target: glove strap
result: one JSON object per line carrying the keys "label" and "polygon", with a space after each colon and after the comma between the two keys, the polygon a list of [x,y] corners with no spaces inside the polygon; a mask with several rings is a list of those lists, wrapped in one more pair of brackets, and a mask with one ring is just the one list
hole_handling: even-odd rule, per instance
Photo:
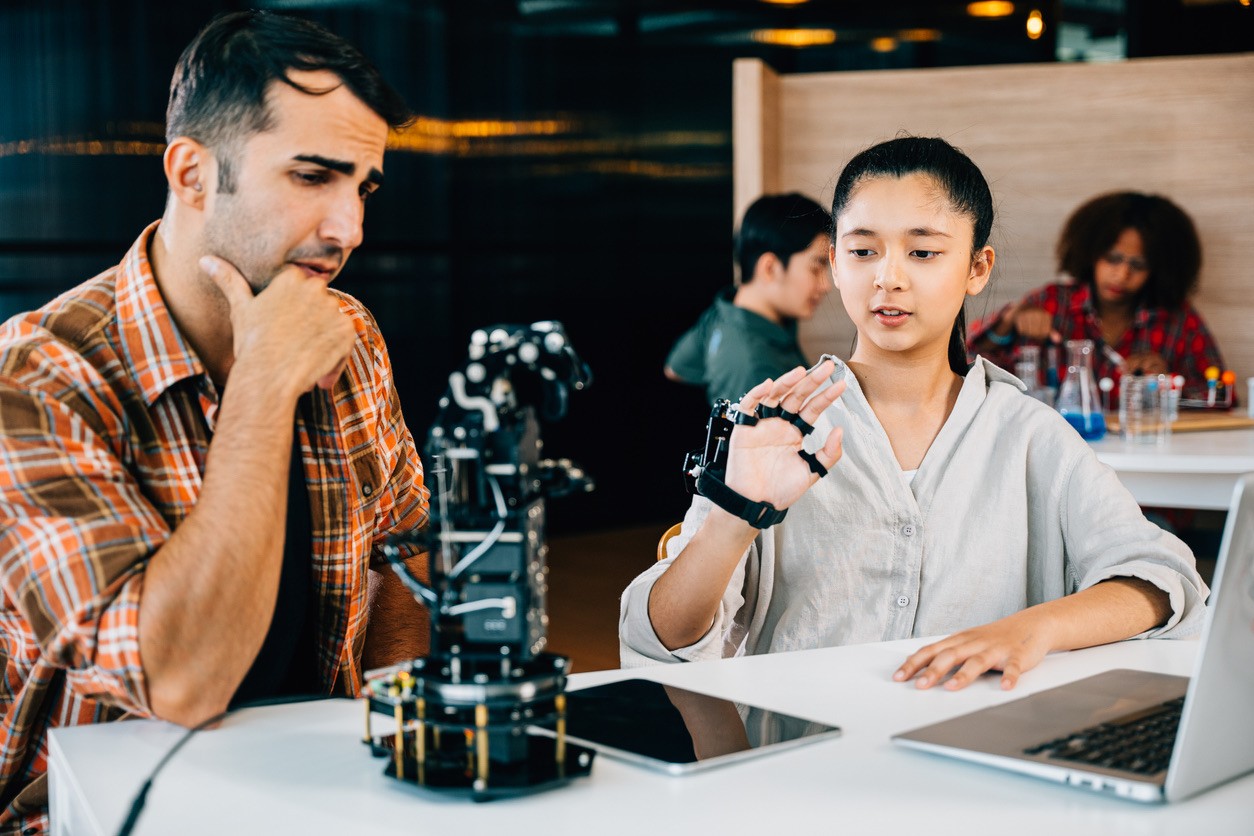
{"label": "glove strap", "polygon": [[697,491],[716,505],[731,514],[747,522],[755,528],[766,529],[782,521],[786,517],[787,509],[779,510],[767,502],[753,502],[730,488],[710,469],[704,469],[696,482]]}

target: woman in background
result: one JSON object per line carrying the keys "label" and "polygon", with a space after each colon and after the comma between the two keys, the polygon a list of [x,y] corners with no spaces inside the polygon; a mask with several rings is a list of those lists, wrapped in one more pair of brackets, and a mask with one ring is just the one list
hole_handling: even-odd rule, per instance
{"label": "woman in background", "polygon": [[1088,339],[1095,343],[1095,375],[1110,378],[1117,384],[1122,373],[1184,375],[1189,393],[1206,392],[1205,370],[1210,367],[1225,368],[1216,343],[1189,299],[1197,287],[1201,263],[1201,246],[1192,220],[1180,207],[1164,197],[1133,192],[1116,192],[1095,197],[1077,209],[1067,221],[1057,246],[1058,270],[1074,278],[1074,283],[1053,283],[1040,288],[971,327],[969,349],[1005,369],[1013,369],[1017,345],[1059,343],[1065,340]]}

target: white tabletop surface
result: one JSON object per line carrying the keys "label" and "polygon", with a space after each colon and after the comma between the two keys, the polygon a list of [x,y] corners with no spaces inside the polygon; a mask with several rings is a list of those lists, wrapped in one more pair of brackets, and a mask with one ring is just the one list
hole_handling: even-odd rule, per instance
{"label": "white tabletop surface", "polygon": [[[1147,806],[900,748],[889,742],[891,734],[1115,667],[1129,667],[1190,675],[1197,645],[1193,642],[1139,641],[1050,656],[1007,695],[988,677],[962,692],[922,691],[890,680],[890,674],[920,639],[644,669],[577,674],[571,688],[640,675],[842,726],[843,737],[690,776],[669,777],[599,756],[589,777],[532,797],[476,804],[432,795],[387,778],[360,740],[363,706],[344,700],[246,710],[191,740],[154,783],[136,834],[535,834],[687,834],[972,834],[1074,836],[1081,834],[1254,834],[1254,774],[1179,804]],[[50,747],[55,833],[115,833],[138,785],[183,731],[162,722],[136,722],[53,730]]]}
{"label": "white tabletop surface", "polygon": [[1141,505],[1223,510],[1228,508],[1237,476],[1254,471],[1254,428],[1215,431],[1174,433],[1162,446],[1126,442],[1115,433],[1091,444],[1101,461],[1112,467]]}

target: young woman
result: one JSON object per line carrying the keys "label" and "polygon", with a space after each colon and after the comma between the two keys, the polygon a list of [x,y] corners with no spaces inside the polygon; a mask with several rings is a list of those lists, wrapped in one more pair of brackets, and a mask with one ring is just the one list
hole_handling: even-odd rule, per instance
{"label": "young woman", "polygon": [[1075,279],[1074,283],[1054,283],[1036,290],[973,326],[970,336],[971,350],[1004,368],[1012,370],[1017,346],[1086,338],[1114,350],[1096,352],[1094,369],[1099,377],[1110,377],[1117,384],[1111,401],[1117,403],[1117,385],[1123,372],[1184,375],[1190,397],[1206,396],[1205,370],[1209,367],[1225,368],[1219,351],[1201,317],[1188,301],[1197,286],[1201,263],[1201,246],[1192,220],[1180,207],[1163,197],[1132,192],[1119,192],[1098,196],[1078,208],[1066,222],[1057,246],[1058,271]]}
{"label": "young woman", "polygon": [[[732,432],[725,484],[735,495],[788,512],[785,520],[762,531],[743,520],[736,501],[696,498],[666,558],[638,577],[624,593],[619,619],[624,666],[947,634],[906,659],[893,678],[958,689],[996,668],[1006,689],[1051,651],[1099,644],[1139,635],[1184,635],[1198,629],[1207,591],[1184,544],[1145,520],[1131,496],[1060,415],[1027,395],[1014,377],[981,359],[969,367],[965,356],[963,302],[986,286],[996,255],[987,243],[994,213],[987,183],[975,164],[943,140],[907,137],[883,143],[858,154],[841,173],[833,197],[832,274],[859,337],[847,364],[829,356],[809,373],[799,368],[752,388],[738,406],[749,417]],[[791,412],[815,427],[806,437]],[[818,460],[818,469],[798,453],[806,450]],[[778,407],[790,414],[767,418]]]}

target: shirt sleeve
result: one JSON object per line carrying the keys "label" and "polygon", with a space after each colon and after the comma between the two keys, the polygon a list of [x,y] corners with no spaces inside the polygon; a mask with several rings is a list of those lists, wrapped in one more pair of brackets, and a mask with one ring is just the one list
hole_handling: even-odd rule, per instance
{"label": "shirt sleeve", "polygon": [[[142,715],[151,714],[139,647],[139,610],[147,561],[169,537],[170,529],[120,460],[108,438],[125,438],[119,427],[102,432],[114,418],[102,402],[108,387],[63,392],[64,398],[6,383],[0,385],[0,525],[0,569],[5,597],[30,627],[38,647],[27,650],[66,672],[66,686],[74,693]],[[55,379],[55,361],[47,362],[47,379]],[[95,398],[100,409],[93,413],[87,408]]]}
{"label": "shirt sleeve", "polygon": [[[1186,304],[1183,314],[1184,320],[1179,336],[1173,345],[1169,347],[1169,365],[1174,368],[1182,368],[1187,380],[1186,386],[1191,390],[1206,393],[1205,370],[1212,366],[1224,371],[1223,358],[1211,333],[1198,312],[1190,305]],[[1232,405],[1237,406],[1237,387],[1233,386]]]}
{"label": "shirt sleeve", "polygon": [[671,651],[657,638],[648,612],[649,600],[654,583],[672,564],[704,522],[711,506],[705,498],[696,497],[685,517],[680,533],[667,542],[667,558],[656,563],[632,581],[621,597],[619,622],[620,662],[623,669],[657,664],[713,659],[744,654],[748,630],[746,617],[754,608],[754,600],[746,600],[746,590],[758,590],[755,568],[762,535],[758,537],[742,557],[722,597],[718,611],[708,631],[695,644]]}
{"label": "shirt sleeve", "polygon": [[1063,485],[1062,519],[1067,571],[1067,592],[1072,593],[1112,578],[1135,577],[1151,583],[1169,596],[1171,614],[1165,623],[1142,633],[1137,638],[1186,637],[1200,632],[1208,589],[1196,569],[1195,559],[1187,546],[1176,537],[1148,521],[1113,470],[1100,462],[1091,450],[1084,449]]}
{"label": "shirt sleeve", "polygon": [[1012,304],[1019,304],[1031,307],[1040,307],[1050,311],[1054,318],[1054,327],[1065,333],[1059,325],[1058,306],[1049,304],[1050,298],[1050,287],[1046,286],[1032,291],[1016,303],[1008,303],[993,313],[978,320],[967,328],[967,346],[969,352],[978,354],[1004,370],[1014,372],[1016,357],[1016,350],[1021,341],[1016,333],[1012,332],[1013,340],[1010,344],[1004,346],[988,341],[977,353],[977,345],[1000,321]]}
{"label": "shirt sleeve", "polygon": [[686,382],[699,385],[705,382],[705,356],[707,348],[705,344],[705,330],[703,326],[703,319],[687,331],[677,340],[667,357],[665,364],[672,372]]}
{"label": "shirt sleeve", "polygon": [[[373,543],[372,562],[376,567],[387,563],[380,549],[390,536],[410,534],[426,527],[429,510],[429,491],[425,484],[423,468],[413,437],[405,422],[388,355],[373,318],[362,308],[362,315],[367,319],[373,354],[375,395],[380,403],[378,424],[375,436],[380,462],[388,475],[375,510],[375,529]],[[417,553],[416,547],[402,549],[411,555]]]}

